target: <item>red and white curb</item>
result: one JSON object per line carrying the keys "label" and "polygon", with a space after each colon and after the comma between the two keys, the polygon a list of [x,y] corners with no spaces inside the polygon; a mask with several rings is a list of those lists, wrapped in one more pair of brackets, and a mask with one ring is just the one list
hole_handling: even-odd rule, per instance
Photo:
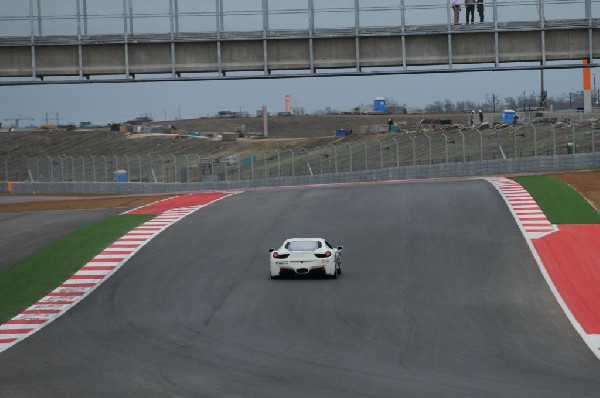
{"label": "red and white curb", "polygon": [[[507,204],[522,232],[537,264],[539,269],[555,298],[574,328],[596,357],[600,360],[600,335],[594,334],[588,334],[584,329],[564,300],[549,274],[544,263],[533,242],[534,240],[542,238],[559,230],[557,226],[550,223],[537,204],[530,195],[521,185],[514,181],[504,177],[490,177],[488,178],[483,178],[495,186]],[[531,221],[539,221],[536,223]]]}
{"label": "red and white curb", "polygon": [[37,302],[10,320],[0,326],[0,353],[4,351],[40,330],[65,313],[90,294],[120,268],[136,253],[144,246],[163,231],[185,217],[208,205],[231,195],[231,192],[222,197],[202,205],[181,207],[168,210],[152,219],[138,226],[114,242],[97,255],[54,290]]}
{"label": "red and white curb", "polygon": [[556,225],[551,224],[532,196],[518,183],[512,180],[502,177],[490,177],[485,179],[494,185],[503,197],[524,235],[531,239],[537,239],[557,231]]}

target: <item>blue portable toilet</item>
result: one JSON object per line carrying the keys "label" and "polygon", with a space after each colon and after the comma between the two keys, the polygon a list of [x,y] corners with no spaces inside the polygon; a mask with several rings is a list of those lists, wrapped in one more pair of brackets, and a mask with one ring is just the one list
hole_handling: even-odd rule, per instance
{"label": "blue portable toilet", "polygon": [[252,155],[242,159],[242,164],[245,166],[249,166],[253,164],[256,164],[256,156]]}
{"label": "blue portable toilet", "polygon": [[378,97],[374,99],[374,112],[385,113],[387,112],[387,102],[385,98],[382,97]]}
{"label": "blue portable toilet", "polygon": [[113,174],[114,178],[114,182],[128,182],[128,172],[125,170],[116,170]]}
{"label": "blue portable toilet", "polygon": [[501,111],[501,122],[510,123],[512,123],[514,120],[516,113],[516,111],[508,109]]}

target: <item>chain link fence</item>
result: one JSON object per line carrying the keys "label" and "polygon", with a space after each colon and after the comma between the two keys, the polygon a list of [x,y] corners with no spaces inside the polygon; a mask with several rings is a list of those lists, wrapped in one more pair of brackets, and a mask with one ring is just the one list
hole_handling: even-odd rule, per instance
{"label": "chain link fence", "polygon": [[94,189],[106,183],[145,187],[125,189],[140,192],[153,191],[152,185],[168,186],[170,190],[185,190],[187,186],[228,188],[284,185],[322,182],[364,181],[391,178],[398,179],[480,175],[594,167],[598,166],[596,158],[597,130],[593,128],[577,131],[573,125],[561,128],[530,125],[500,129],[436,132],[424,132],[418,135],[381,135],[381,138],[349,141],[310,150],[299,148],[277,151],[267,151],[209,158],[195,154],[175,155],[99,155],[73,156],[69,155],[24,157],[0,156],[4,181],[54,185],[65,188],[65,184],[85,183]]}

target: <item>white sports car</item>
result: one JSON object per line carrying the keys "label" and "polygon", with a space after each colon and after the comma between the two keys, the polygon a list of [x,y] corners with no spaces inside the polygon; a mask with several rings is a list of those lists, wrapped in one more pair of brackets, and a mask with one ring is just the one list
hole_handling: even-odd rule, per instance
{"label": "white sports car", "polygon": [[341,271],[341,253],[343,246],[334,247],[324,239],[320,238],[293,238],[285,240],[280,248],[276,249],[269,249],[270,273],[272,279],[282,276],[289,275],[305,275],[313,273],[319,273],[332,278],[336,278]]}

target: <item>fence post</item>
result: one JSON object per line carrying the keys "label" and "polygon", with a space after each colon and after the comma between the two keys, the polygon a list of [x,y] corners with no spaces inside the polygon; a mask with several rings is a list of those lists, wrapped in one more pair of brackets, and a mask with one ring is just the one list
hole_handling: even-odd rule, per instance
{"label": "fence post", "polygon": [[368,150],[366,141],[362,140],[364,148],[365,156],[365,171],[369,170],[368,169]]}
{"label": "fence post", "polygon": [[429,158],[429,165],[432,165],[432,140],[430,136],[426,134],[425,135],[428,140],[428,144],[429,144],[428,148]]}
{"label": "fence post", "polygon": [[466,161],[466,155],[465,140],[465,136],[463,132],[461,131],[459,131],[460,136],[461,134],[462,148],[462,153],[463,163],[467,162]]}
{"label": "fence post", "polygon": [[92,166],[93,176],[92,178],[93,182],[96,182],[96,168],[95,157],[94,155],[90,155],[92,159]]}
{"label": "fence post", "polygon": [[552,127],[553,135],[553,156],[556,157],[557,153],[556,135],[556,128],[554,124],[552,124],[551,127]]}
{"label": "fence post", "polygon": [[35,158],[36,162],[36,176],[38,181],[41,181],[40,175],[40,171],[39,158],[37,157]]}
{"label": "fence post", "polygon": [[444,133],[442,133],[442,137],[443,136],[445,140],[444,144],[445,152],[445,163],[449,163],[448,158],[448,136]]}
{"label": "fence post", "polygon": [[105,171],[105,182],[108,182],[108,165],[106,156],[102,155],[100,156],[104,159]]}
{"label": "fence post", "polygon": [[395,141],[396,147],[396,164],[399,169],[400,166],[400,158],[399,143],[397,139],[393,138],[394,143]]}
{"label": "fence post", "polygon": [[71,156],[68,157],[71,159],[71,167],[72,181],[74,182],[76,181],[75,172],[75,165],[74,158]]}
{"label": "fence post", "polygon": [[322,175],[323,173],[323,153],[322,148],[319,148],[319,157],[320,171],[319,175]]}
{"label": "fence post", "polygon": [[165,183],[168,182],[165,175],[165,164],[164,157],[161,155],[159,155],[159,156],[161,163],[161,182]]}
{"label": "fence post", "polygon": [[380,169],[382,169],[384,168],[383,153],[383,144],[382,142],[378,140],[379,145],[380,149]]}
{"label": "fence post", "polygon": [[142,166],[141,157],[138,155],[135,156],[138,158],[138,163],[139,179],[140,184],[142,181]]}
{"label": "fence post", "polygon": [[537,157],[537,131],[536,127],[532,124],[531,126],[533,130],[534,140],[534,147],[533,156],[536,157]]}
{"label": "fence post", "polygon": [[293,149],[289,149],[289,151],[291,154],[291,161],[292,159],[291,168],[291,176],[294,177],[295,175],[295,162]]}
{"label": "fence post", "polygon": [[593,166],[596,167],[596,156],[595,137],[595,129],[592,125],[591,133],[592,137],[592,146],[593,162]]}
{"label": "fence post", "polygon": [[128,156],[126,155],[124,155],[124,156],[126,160],[127,179],[127,182],[129,182],[131,181],[130,170],[130,161]]}
{"label": "fence post", "polygon": [[80,156],[82,168],[82,182],[84,182],[86,181],[85,170],[85,160],[84,156]]}
{"label": "fence post", "polygon": [[416,145],[414,137],[409,137],[410,140],[411,138],[412,144],[412,150],[413,162],[413,166],[416,166]]}
{"label": "fence post", "polygon": [[277,154],[278,168],[278,177],[281,177],[281,158],[280,156],[281,154],[278,150]]}
{"label": "fence post", "polygon": [[172,155],[174,162],[174,167],[173,165],[174,173],[174,181],[172,182],[180,182],[181,184],[181,180],[182,179],[178,178],[178,173],[177,158],[175,154]]}
{"label": "fence post", "polygon": [[351,172],[353,171],[352,162],[352,148],[350,143],[346,143],[348,147],[349,157],[349,171]]}
{"label": "fence post", "polygon": [[339,173],[338,172],[338,165],[337,148],[333,144],[331,145],[334,151],[334,160],[335,174]]}
{"label": "fence post", "polygon": [[267,156],[266,152],[263,151],[264,161],[264,177],[265,179],[268,178],[268,169],[267,160]]}
{"label": "fence post", "polygon": [[483,136],[482,132],[478,129],[477,131],[480,137],[480,161],[483,162]]}

